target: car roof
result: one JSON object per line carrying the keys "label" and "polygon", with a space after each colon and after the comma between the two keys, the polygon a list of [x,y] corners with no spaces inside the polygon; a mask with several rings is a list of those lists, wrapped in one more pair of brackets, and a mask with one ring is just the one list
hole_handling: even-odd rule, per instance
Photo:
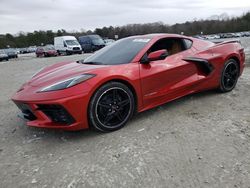
{"label": "car roof", "polygon": [[153,39],[166,38],[164,37],[168,38],[166,37],[173,38],[190,38],[184,35],[175,34],[165,33],[153,33],[151,34],[139,35],[133,36],[131,37],[138,38],[142,38],[140,37],[146,38]]}

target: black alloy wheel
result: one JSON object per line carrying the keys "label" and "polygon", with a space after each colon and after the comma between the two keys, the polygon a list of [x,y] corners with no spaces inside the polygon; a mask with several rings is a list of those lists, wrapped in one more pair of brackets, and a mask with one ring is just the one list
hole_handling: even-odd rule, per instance
{"label": "black alloy wheel", "polygon": [[220,91],[224,92],[228,92],[232,90],[233,90],[236,85],[239,75],[239,66],[235,60],[234,59],[230,59],[225,63],[221,76]]}
{"label": "black alloy wheel", "polygon": [[134,112],[135,104],[133,93],[131,91],[127,86],[119,82],[111,82],[104,85],[99,89],[97,91],[92,98],[89,107],[89,120],[91,125],[97,130],[104,132],[108,132],[117,130],[123,127],[128,121],[132,116]]}

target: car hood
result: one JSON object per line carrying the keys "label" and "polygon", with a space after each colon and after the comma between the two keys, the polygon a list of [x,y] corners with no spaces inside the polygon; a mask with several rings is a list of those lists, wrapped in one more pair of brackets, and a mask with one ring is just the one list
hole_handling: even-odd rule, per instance
{"label": "car hood", "polygon": [[75,62],[70,62],[72,63],[61,63],[53,65],[44,69],[33,77],[27,84],[37,87],[42,87],[62,81],[85,73],[91,73],[91,71],[104,67],[106,66],[104,65],[91,65],[83,64]]}

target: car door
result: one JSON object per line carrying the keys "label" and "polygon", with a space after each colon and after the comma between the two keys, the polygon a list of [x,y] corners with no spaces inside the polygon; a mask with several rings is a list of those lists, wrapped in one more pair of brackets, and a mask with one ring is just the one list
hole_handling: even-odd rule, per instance
{"label": "car door", "polygon": [[88,52],[90,51],[90,40],[88,36],[84,36],[80,38],[80,43],[83,50],[83,51]]}
{"label": "car door", "polygon": [[[184,61],[183,58],[192,55],[193,52],[191,48],[187,49],[183,49],[177,53],[171,54],[163,60],[152,61],[147,64],[140,64],[141,89],[142,91],[144,107],[148,107],[149,108],[166,102],[187,94],[193,92],[193,87],[195,83],[198,79],[197,70],[195,64]],[[184,43],[183,39],[174,39],[179,41]],[[163,39],[167,41],[167,39]]]}

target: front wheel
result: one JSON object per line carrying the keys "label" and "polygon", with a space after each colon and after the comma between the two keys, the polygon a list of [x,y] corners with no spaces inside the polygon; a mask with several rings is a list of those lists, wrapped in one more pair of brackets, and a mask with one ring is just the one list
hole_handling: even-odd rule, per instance
{"label": "front wheel", "polygon": [[233,59],[229,59],[225,64],[221,74],[221,77],[219,90],[222,92],[228,92],[233,90],[237,83],[237,82],[239,75],[239,66],[237,62]]}
{"label": "front wheel", "polygon": [[104,132],[109,132],[117,130],[123,127],[129,120],[132,116],[134,112],[135,106],[135,100],[133,94],[129,88],[125,85],[119,82],[109,82],[98,89],[93,96],[89,105],[88,113],[89,121],[90,125],[95,129]]}

